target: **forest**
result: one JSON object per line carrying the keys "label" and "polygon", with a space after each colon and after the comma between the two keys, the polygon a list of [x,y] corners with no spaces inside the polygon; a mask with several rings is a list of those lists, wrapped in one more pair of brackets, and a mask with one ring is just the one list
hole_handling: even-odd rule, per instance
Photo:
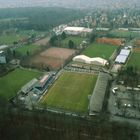
{"label": "forest", "polygon": [[68,9],[62,8],[41,8],[43,7],[38,8],[34,7],[35,8],[14,8],[0,9],[0,30],[10,29],[11,28],[15,28],[23,30],[33,30],[31,29],[42,31],[46,30],[47,31],[52,28],[61,24],[67,23],[74,20],[79,19],[85,15],[86,13],[85,11]]}

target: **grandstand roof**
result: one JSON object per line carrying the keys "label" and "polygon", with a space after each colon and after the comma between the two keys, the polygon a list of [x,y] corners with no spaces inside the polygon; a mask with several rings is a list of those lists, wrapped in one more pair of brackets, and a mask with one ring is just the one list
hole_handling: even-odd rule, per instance
{"label": "grandstand roof", "polygon": [[120,55],[124,55],[128,56],[130,54],[130,50],[124,49],[123,48],[120,52]]}
{"label": "grandstand roof", "polygon": [[47,74],[45,75],[37,82],[36,87],[43,87],[46,83],[50,77],[52,75]]}
{"label": "grandstand roof", "polygon": [[90,115],[94,115],[95,113],[99,113],[102,109],[103,104],[106,91],[106,90],[108,83],[109,79],[109,75],[106,73],[104,73],[100,72],[96,83],[95,88],[94,87],[93,93],[90,100],[89,109],[89,113]]}
{"label": "grandstand roof", "polygon": [[26,94],[27,93],[31,90],[38,80],[35,78],[30,81],[25,85],[21,88],[21,91]]}
{"label": "grandstand roof", "polygon": [[92,32],[92,29],[87,28],[83,27],[67,27],[63,30],[65,31],[69,31],[80,32]]}
{"label": "grandstand roof", "polygon": [[120,63],[125,63],[128,57],[127,55],[118,55],[115,60],[115,62]]}

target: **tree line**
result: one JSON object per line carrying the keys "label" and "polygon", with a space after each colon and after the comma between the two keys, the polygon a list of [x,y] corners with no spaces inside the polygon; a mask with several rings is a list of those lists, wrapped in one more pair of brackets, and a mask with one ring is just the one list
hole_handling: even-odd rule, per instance
{"label": "tree line", "polygon": [[27,29],[42,30],[40,31],[48,30],[58,25],[70,22],[79,18],[79,19],[85,15],[85,12],[79,10],[75,10],[62,8],[48,8],[36,7],[34,8],[24,8],[4,9],[0,9],[0,29],[3,30],[9,28]]}

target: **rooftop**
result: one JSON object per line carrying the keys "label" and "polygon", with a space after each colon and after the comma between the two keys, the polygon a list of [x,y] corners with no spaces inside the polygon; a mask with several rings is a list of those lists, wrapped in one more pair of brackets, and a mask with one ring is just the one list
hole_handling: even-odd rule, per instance
{"label": "rooftop", "polygon": [[38,80],[35,78],[30,81],[25,85],[21,88],[21,90],[23,93],[27,93],[31,90]]}
{"label": "rooftop", "polygon": [[100,72],[96,83],[95,87],[93,91],[93,95],[92,93],[89,106],[89,113],[90,115],[94,115],[95,113],[99,113],[102,109],[103,104],[106,91],[106,90],[108,83],[109,79],[109,75],[106,73],[104,73]]}
{"label": "rooftop", "polygon": [[123,48],[120,52],[120,55],[124,55],[128,56],[130,54],[130,50],[124,49]]}

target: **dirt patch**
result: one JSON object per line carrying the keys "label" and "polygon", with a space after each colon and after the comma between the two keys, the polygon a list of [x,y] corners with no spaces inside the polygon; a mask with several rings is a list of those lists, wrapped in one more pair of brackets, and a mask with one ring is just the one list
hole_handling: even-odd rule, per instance
{"label": "dirt patch", "polygon": [[124,39],[113,38],[109,38],[103,37],[104,38],[100,38],[96,39],[97,44],[98,43],[102,43],[106,44],[115,45],[119,46],[123,44],[124,40]]}
{"label": "dirt patch", "polygon": [[35,65],[39,67],[43,67],[47,66],[51,69],[58,69],[65,64],[68,59],[69,59],[75,54],[76,50],[61,48],[50,48],[33,57],[30,62],[30,65]]}
{"label": "dirt patch", "polygon": [[39,40],[34,43],[35,45],[44,46],[48,44],[50,38],[49,37],[45,37],[47,38],[44,38],[40,40]]}

